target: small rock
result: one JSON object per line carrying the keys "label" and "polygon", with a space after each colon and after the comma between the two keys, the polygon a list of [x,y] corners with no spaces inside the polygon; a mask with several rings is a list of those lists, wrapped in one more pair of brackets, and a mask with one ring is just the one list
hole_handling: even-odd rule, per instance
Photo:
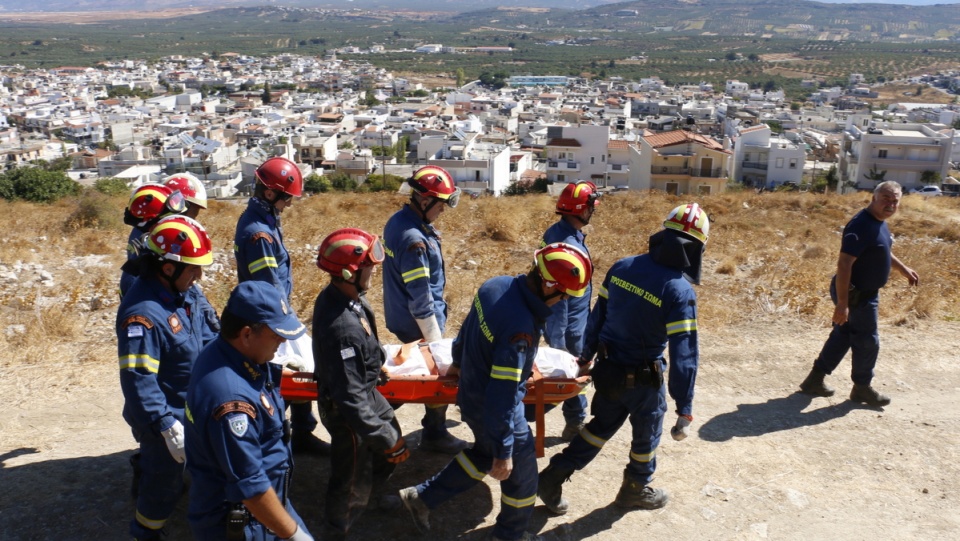
{"label": "small rock", "polygon": [[471,259],[464,262],[464,268],[467,270],[472,270],[476,269],[479,265],[477,261]]}
{"label": "small rock", "polygon": [[26,326],[21,324],[17,324],[15,325],[11,325],[7,327],[4,331],[7,337],[13,337],[11,336],[21,335],[26,333]]}

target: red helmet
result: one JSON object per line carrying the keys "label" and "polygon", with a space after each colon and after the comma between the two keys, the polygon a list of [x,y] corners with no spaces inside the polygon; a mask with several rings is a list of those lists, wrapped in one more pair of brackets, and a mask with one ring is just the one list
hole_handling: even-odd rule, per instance
{"label": "red helmet", "polygon": [[202,182],[195,176],[189,173],[180,173],[167,178],[164,182],[165,185],[173,190],[179,190],[187,201],[205,209],[207,208],[207,196],[205,188]]}
{"label": "red helmet", "polygon": [[318,250],[317,267],[335,276],[340,276],[348,280],[361,268],[374,266],[383,262],[385,254],[383,246],[378,237],[357,228],[343,228],[335,231],[326,237],[322,242]]}
{"label": "red helmet", "polygon": [[186,205],[182,194],[165,185],[152,183],[142,185],[134,190],[129,201],[128,208],[129,213],[140,221],[148,221],[164,215],[181,213],[185,211]]}
{"label": "red helmet", "polygon": [[600,195],[595,184],[589,181],[579,181],[575,183],[570,183],[565,186],[557,201],[556,208],[556,213],[561,214],[579,216],[585,209],[596,207]]}
{"label": "red helmet", "polygon": [[666,219],[663,224],[664,228],[678,231],[706,245],[709,234],[709,228],[710,224],[707,215],[699,205],[694,203],[679,206],[672,210]]}
{"label": "red helmet", "polygon": [[428,165],[417,170],[407,182],[416,192],[425,197],[432,197],[444,201],[451,209],[457,206],[461,192],[460,188],[456,187],[452,177],[449,172],[442,168],[437,166]]}
{"label": "red helmet", "polygon": [[174,215],[166,217],[157,222],[149,232],[147,242],[148,248],[162,259],[194,265],[206,266],[212,264],[212,244],[204,228],[196,221],[185,216]]}
{"label": "red helmet", "polygon": [[286,194],[290,196],[300,196],[302,192],[303,180],[302,175],[298,167],[291,161],[285,158],[279,157],[274,157],[265,161],[256,169],[255,174],[256,179],[266,187]]}
{"label": "red helmet", "polygon": [[574,246],[564,243],[552,243],[540,249],[535,252],[535,264],[546,285],[550,287],[556,287],[562,292],[573,297],[582,297],[585,293],[592,277],[593,269],[592,263],[588,255]]}

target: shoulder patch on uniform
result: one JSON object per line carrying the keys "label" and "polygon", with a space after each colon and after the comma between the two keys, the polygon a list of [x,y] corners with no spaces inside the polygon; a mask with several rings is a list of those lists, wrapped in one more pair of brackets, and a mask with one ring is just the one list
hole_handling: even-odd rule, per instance
{"label": "shoulder patch on uniform", "polygon": [[142,325],[148,329],[152,329],[154,325],[152,321],[148,318],[144,316],[138,315],[130,316],[121,323],[121,328],[126,328],[132,324],[138,324]]}
{"label": "shoulder patch on uniform", "polygon": [[427,251],[426,243],[419,241],[414,243],[413,243],[408,246],[408,251],[412,252],[421,251]]}
{"label": "shoulder patch on uniform", "polygon": [[226,415],[232,413],[240,413],[244,414],[256,420],[257,415],[255,407],[247,402],[241,401],[231,401],[221,405],[214,410],[213,417],[217,422]]}
{"label": "shoulder patch on uniform", "polygon": [[227,420],[229,424],[230,430],[237,438],[242,437],[246,432],[249,425],[249,418],[245,415],[239,413],[235,413],[228,416]]}
{"label": "shoulder patch on uniform", "polygon": [[171,314],[168,318],[168,323],[173,333],[176,334],[183,330],[182,322],[181,322],[179,317],[175,314]]}
{"label": "shoulder patch on uniform", "polygon": [[267,243],[272,244],[274,243],[274,238],[268,232],[258,231],[251,236],[250,241],[252,244],[261,239],[265,240]]}

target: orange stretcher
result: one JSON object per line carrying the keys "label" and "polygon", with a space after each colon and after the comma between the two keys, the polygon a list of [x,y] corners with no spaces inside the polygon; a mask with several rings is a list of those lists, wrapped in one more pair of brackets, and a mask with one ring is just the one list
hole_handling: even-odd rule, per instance
{"label": "orange stretcher", "polygon": [[[458,378],[451,376],[432,376],[392,376],[386,384],[377,388],[390,403],[455,404],[458,387]],[[545,378],[536,373],[527,383],[527,394],[522,402],[535,406],[535,439],[536,457],[544,457],[545,427],[545,410],[547,404],[556,404],[579,394],[590,381],[590,376],[582,376],[575,378]],[[313,373],[305,372],[285,373],[281,382],[281,394],[286,401],[316,400],[318,395]]]}

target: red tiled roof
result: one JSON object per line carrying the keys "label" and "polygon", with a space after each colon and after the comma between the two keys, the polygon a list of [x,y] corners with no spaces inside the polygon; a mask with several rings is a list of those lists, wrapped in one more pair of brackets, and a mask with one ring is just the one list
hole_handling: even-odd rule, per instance
{"label": "red tiled roof", "polygon": [[658,148],[691,142],[699,144],[707,148],[715,150],[723,150],[722,145],[710,138],[684,130],[674,130],[667,132],[644,137],[644,139],[652,148]]}
{"label": "red tiled roof", "polygon": [[628,148],[628,142],[624,140],[609,140],[608,143],[608,149],[615,150],[624,150]]}

